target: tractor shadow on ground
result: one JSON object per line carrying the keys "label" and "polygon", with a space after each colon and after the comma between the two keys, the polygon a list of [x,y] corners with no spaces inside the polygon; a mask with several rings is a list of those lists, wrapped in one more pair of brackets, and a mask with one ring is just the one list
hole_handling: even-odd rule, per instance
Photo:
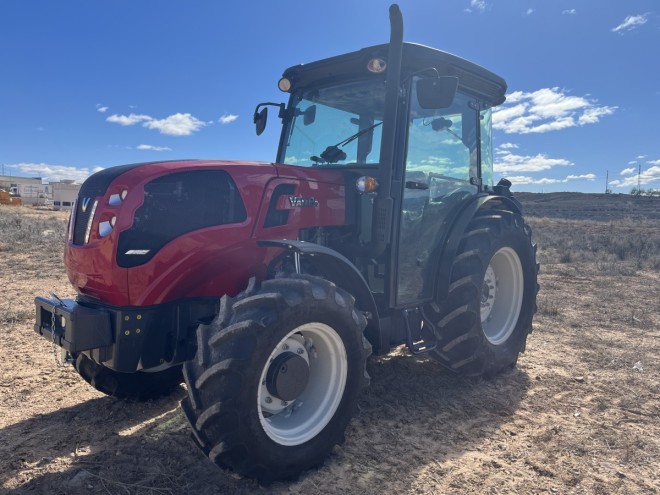
{"label": "tractor shadow on ground", "polygon": [[504,428],[513,435],[519,426],[513,424],[513,417],[531,385],[530,379],[525,371],[517,368],[503,373],[491,380],[463,378],[450,372],[433,359],[424,356],[412,357],[400,348],[390,355],[374,358],[369,362],[368,371],[371,376],[371,386],[363,395],[359,405],[359,411],[346,433],[347,440],[343,448],[335,450],[334,458],[326,463],[326,467],[333,469],[332,464],[354,463],[362,467],[355,472],[350,473],[351,485],[361,492],[395,489],[391,484],[393,479],[403,480],[402,488],[411,486],[423,468],[428,465],[441,472],[443,463],[474,450]]}
{"label": "tractor shadow on ground", "polygon": [[347,429],[345,444],[337,447],[322,467],[303,473],[297,481],[275,483],[265,489],[252,480],[239,479],[213,465],[191,442],[188,426],[177,404],[186,393],[182,388],[168,398],[146,403],[131,403],[103,397],[25,420],[0,431],[0,438],[6,439],[0,447],[0,487],[11,479],[28,479],[14,493],[192,493],[301,493],[318,486],[324,486],[326,493],[364,493],[381,488],[385,491],[395,471],[399,480],[413,480],[424,463],[441,463],[471,450],[510,420],[529,387],[528,375],[519,369],[508,372],[491,381],[464,379],[450,373],[432,359],[408,356],[401,349],[391,355],[371,359],[368,366],[372,384],[360,399],[357,413]]}
{"label": "tractor shadow on ground", "polygon": [[[195,490],[194,486],[212,486],[221,492],[233,493],[243,486],[258,486],[254,482],[235,479],[213,465],[191,441],[188,424],[178,406],[186,391],[181,387],[168,398],[140,403],[117,400],[107,397],[96,398],[46,414],[40,414],[0,430],[0,493],[74,494],[101,493],[203,493]],[[8,486],[16,487],[12,490],[2,491]]]}

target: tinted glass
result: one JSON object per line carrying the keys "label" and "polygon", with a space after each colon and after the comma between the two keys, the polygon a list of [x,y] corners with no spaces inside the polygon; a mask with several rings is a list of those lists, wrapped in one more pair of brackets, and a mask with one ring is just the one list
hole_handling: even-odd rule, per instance
{"label": "tinted glass", "polygon": [[[330,87],[307,90],[293,96],[290,111],[293,116],[286,133],[287,139],[281,161],[287,164],[306,166],[326,165],[377,164],[379,160],[380,142],[385,85],[383,80],[375,80],[352,82]],[[311,106],[317,107],[314,120],[305,124],[305,111],[309,117]],[[334,146],[346,155],[323,152]]]}

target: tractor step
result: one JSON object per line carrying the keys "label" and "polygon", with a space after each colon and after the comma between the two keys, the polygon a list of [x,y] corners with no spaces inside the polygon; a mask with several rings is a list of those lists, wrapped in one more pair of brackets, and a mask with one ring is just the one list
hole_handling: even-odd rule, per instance
{"label": "tractor step", "polygon": [[406,331],[406,342],[410,352],[414,355],[424,354],[433,350],[437,347],[437,340],[415,340],[410,322],[411,318],[411,313],[415,314],[414,321],[421,323],[423,321],[424,325],[430,326],[432,330],[431,334],[436,335],[434,325],[425,316],[423,311],[419,308],[411,309],[404,309],[402,313]]}

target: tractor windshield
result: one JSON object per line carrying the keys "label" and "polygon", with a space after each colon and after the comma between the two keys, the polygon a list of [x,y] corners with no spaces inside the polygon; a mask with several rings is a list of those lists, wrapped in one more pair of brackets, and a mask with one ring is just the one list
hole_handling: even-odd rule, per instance
{"label": "tractor windshield", "polygon": [[317,166],[378,165],[379,158],[385,91],[385,82],[381,79],[372,79],[367,81],[351,82],[333,86],[305,89],[293,95],[290,104],[289,113],[292,117],[287,124],[282,154],[279,158],[280,163],[310,167]]}

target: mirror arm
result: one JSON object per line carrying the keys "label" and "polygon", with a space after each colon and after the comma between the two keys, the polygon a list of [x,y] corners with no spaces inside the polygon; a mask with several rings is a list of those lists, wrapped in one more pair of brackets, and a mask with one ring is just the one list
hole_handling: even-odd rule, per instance
{"label": "mirror arm", "polygon": [[286,110],[286,103],[263,102],[265,103],[260,103],[256,106],[253,117],[253,122],[256,123],[259,118],[259,111],[262,107],[269,106],[278,107],[279,109],[278,118],[284,118],[286,113],[285,108]]}

